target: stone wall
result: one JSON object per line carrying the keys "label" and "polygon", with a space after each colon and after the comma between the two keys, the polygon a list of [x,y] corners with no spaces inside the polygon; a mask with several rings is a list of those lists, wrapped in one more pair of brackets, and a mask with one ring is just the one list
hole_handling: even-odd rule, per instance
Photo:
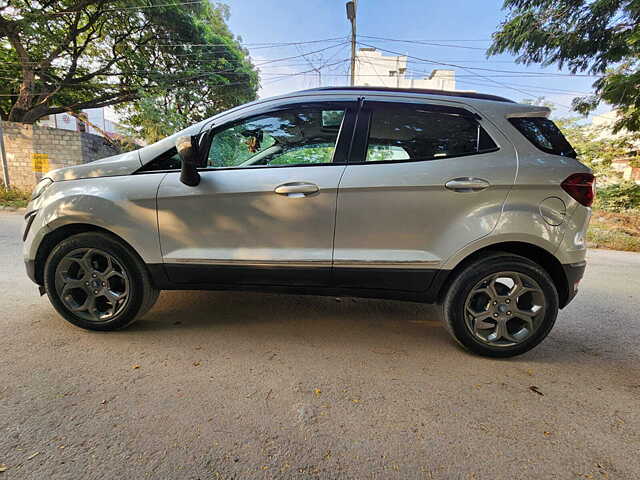
{"label": "stone wall", "polygon": [[[31,190],[47,171],[58,168],[86,163],[117,154],[117,149],[102,137],[91,134],[28,124],[9,122],[2,122],[4,134],[4,141],[9,173],[9,182],[12,187],[24,190]],[[3,171],[0,167],[0,177]]]}

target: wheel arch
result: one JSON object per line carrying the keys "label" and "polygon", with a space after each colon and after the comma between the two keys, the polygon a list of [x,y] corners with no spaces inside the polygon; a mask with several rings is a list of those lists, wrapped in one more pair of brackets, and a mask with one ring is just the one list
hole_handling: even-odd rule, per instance
{"label": "wheel arch", "polygon": [[83,223],[73,223],[63,225],[47,233],[41,241],[36,254],[34,267],[35,279],[38,285],[44,285],[44,265],[52,250],[64,239],[77,234],[91,232],[98,232],[106,234],[114,238],[124,245],[139,258],[142,264],[146,267],[146,263],[142,259],[136,250],[123,238],[119,235],[105,228],[93,224]]}
{"label": "wheel arch", "polygon": [[550,276],[557,290],[559,299],[559,307],[562,308],[567,305],[570,298],[569,285],[567,277],[560,261],[549,251],[539,246],[530,243],[518,241],[507,241],[488,245],[475,251],[468,255],[461,261],[449,272],[439,288],[437,295],[437,301],[441,304],[449,287],[460,271],[476,260],[490,253],[502,252],[515,254],[529,259],[542,267]]}

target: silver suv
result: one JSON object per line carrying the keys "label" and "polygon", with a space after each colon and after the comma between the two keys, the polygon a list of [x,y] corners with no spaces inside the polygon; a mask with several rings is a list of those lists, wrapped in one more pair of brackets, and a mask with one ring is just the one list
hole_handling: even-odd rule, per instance
{"label": "silver suv", "polygon": [[28,274],[64,318],[79,327],[96,330],[122,329],[151,308],[162,289],[252,290],[323,295],[345,295],[441,303],[447,329],[463,347],[483,355],[504,357],[524,353],[539,343],[550,332],[559,310],[572,301],[585,268],[585,235],[594,194],[594,178],[548,116],[550,110],[489,95],[438,91],[340,87],[315,89],[250,103],[219,114],[145,148],[88,164],[52,171],[35,187],[26,218],[24,253]]}

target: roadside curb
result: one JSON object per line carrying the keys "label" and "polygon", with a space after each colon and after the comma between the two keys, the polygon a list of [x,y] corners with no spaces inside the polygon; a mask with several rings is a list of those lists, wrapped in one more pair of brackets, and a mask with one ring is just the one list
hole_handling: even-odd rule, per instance
{"label": "roadside curb", "polygon": [[20,213],[26,213],[26,208],[22,207],[16,207],[4,206],[0,206],[0,211],[4,211]]}

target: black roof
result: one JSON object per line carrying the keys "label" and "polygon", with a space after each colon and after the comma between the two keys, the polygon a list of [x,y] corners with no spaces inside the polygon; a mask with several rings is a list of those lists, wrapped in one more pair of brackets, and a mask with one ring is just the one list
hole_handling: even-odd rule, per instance
{"label": "black roof", "polygon": [[304,92],[323,91],[342,91],[346,90],[384,92],[401,92],[421,94],[426,94],[444,96],[470,98],[503,102],[516,103],[512,100],[502,97],[488,94],[469,92],[462,92],[431,89],[409,88],[397,88],[368,86],[333,86],[329,87],[319,87],[302,91]]}

